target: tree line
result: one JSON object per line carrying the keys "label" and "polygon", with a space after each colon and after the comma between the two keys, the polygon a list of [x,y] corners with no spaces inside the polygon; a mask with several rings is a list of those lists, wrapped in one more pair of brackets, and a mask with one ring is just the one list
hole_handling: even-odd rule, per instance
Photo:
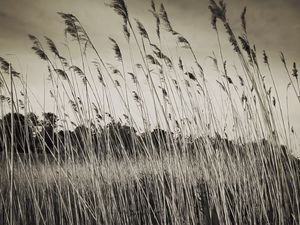
{"label": "tree line", "polygon": [[59,129],[58,122],[58,116],[51,112],[43,113],[43,118],[39,119],[37,115],[33,113],[29,113],[25,115],[18,113],[7,113],[0,121],[0,152],[10,152],[12,148],[16,152],[22,154],[44,154],[56,156],[58,155],[67,157],[71,157],[85,156],[91,153],[104,157],[110,154],[116,157],[124,157],[126,154],[130,156],[142,153],[147,154],[150,148],[155,149],[167,149],[172,133],[161,129],[155,129],[150,132],[146,132],[138,135],[135,129],[132,127],[113,120],[105,126],[96,126],[95,124],[81,125],[77,125],[74,130],[63,129]]}
{"label": "tree line", "polygon": [[[4,155],[9,153],[13,149],[14,152],[21,154],[39,155],[44,154],[48,156],[60,157],[62,159],[70,158],[75,159],[81,159],[92,154],[104,159],[109,156],[116,158],[133,157],[142,155],[163,154],[167,152],[177,154],[185,154],[192,157],[198,156],[203,157],[207,157],[207,151],[225,151],[231,154],[242,157],[247,154],[247,151],[254,151],[254,155],[263,152],[271,152],[275,149],[268,141],[264,140],[244,144],[224,138],[217,134],[212,137],[199,137],[195,138],[189,137],[184,137],[180,134],[175,136],[172,132],[157,128],[151,131],[146,131],[140,134],[132,127],[113,120],[104,126],[92,124],[85,125],[79,124],[72,130],[64,129],[60,129],[58,125],[58,116],[51,112],[43,113],[42,119],[39,119],[37,115],[31,112],[25,115],[18,113],[7,113],[0,121],[0,150]],[[286,146],[279,146],[280,151],[282,156],[287,159],[288,155]]]}

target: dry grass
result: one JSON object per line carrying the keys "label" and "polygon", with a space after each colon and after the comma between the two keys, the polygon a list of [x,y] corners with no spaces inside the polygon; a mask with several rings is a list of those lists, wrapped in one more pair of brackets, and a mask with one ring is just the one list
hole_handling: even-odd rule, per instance
{"label": "dry grass", "polygon": [[[226,5],[222,2],[209,1],[212,14],[212,25],[216,32],[219,54],[210,57],[216,70],[216,74],[208,74],[202,67],[189,41],[175,30],[162,4],[159,11],[153,1],[150,9],[156,21],[156,39],[152,40],[144,25],[137,20],[137,30],[134,26],[125,2],[121,0],[113,0],[109,6],[123,19],[123,29],[128,46],[122,47],[111,37],[117,66],[107,63],[93,43],[88,33],[73,14],[59,13],[65,24],[65,33],[68,40],[69,55],[65,57],[52,40],[46,37],[47,50],[37,37],[30,35],[34,52],[48,65],[50,94],[54,104],[54,111],[60,121],[46,113],[45,119],[36,124],[28,116],[32,112],[26,79],[4,59],[0,58],[1,67],[0,80],[1,114],[4,119],[1,123],[1,155],[0,198],[0,224],[83,224],[196,224],[300,224],[299,185],[299,162],[291,153],[296,147],[289,119],[284,117],[285,110],[282,106],[267,55],[263,50],[263,62],[259,61],[258,51],[248,40],[244,9],[241,17],[242,35],[237,37],[226,17]],[[236,71],[227,65],[220,40],[218,22],[222,24],[240,64],[235,66]],[[296,96],[299,95],[297,64],[293,64],[291,74],[283,54],[281,58]],[[175,39],[179,55],[167,55],[168,45],[162,41],[162,35]],[[5,117],[5,106],[11,112],[23,112],[25,117],[21,119],[13,114]],[[261,70],[264,65],[273,83],[267,84]],[[164,129],[166,137],[152,131],[154,127]],[[72,59],[75,50],[80,57],[79,63]],[[21,145],[27,153],[15,152]],[[18,83],[22,88],[22,95],[17,91]],[[57,135],[59,130],[64,134],[63,138]],[[181,51],[188,51],[189,58],[186,53],[181,56]],[[220,93],[221,100],[214,97]],[[124,117],[118,124],[120,114]],[[10,145],[10,138],[16,138]],[[275,88],[275,95],[270,91]]]}

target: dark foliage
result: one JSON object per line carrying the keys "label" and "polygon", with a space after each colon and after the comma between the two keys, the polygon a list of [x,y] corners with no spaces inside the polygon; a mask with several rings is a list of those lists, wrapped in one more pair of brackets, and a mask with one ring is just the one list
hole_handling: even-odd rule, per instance
{"label": "dark foliage", "polygon": [[[1,131],[0,140],[0,151],[11,151],[11,146],[12,140],[14,144],[13,147],[14,151],[21,153],[27,153],[32,149],[33,149],[34,140],[33,136],[33,132],[30,126],[26,126],[26,120],[24,116],[22,114],[16,113],[12,114],[10,113],[6,115],[5,115],[2,120],[0,124],[0,133]],[[7,148],[4,147],[6,146]]]}

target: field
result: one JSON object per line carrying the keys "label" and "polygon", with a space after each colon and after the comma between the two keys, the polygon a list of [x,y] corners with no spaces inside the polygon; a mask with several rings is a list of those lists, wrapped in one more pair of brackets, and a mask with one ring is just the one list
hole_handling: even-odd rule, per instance
{"label": "field", "polygon": [[[49,76],[45,81],[44,102],[40,104],[41,119],[34,107],[26,77],[4,58],[0,57],[0,104],[1,109],[0,132],[0,224],[21,225],[105,224],[110,225],[201,224],[205,225],[232,224],[300,224],[300,160],[292,154],[299,149],[294,129],[289,119],[288,99],[294,99],[296,104],[300,103],[297,65],[288,63],[282,52],[280,57],[288,83],[285,96],[280,95],[267,53],[257,49],[248,38],[246,19],[246,7],[241,13],[241,34],[237,35],[227,18],[226,3],[210,0],[211,24],[216,33],[216,42],[219,52],[208,57],[214,68],[213,75],[202,65],[190,42],[182,35],[176,31],[163,4],[157,6],[153,0],[149,8],[155,23],[149,33],[140,21],[132,18],[124,0],[111,0],[107,7],[120,16],[126,45],[121,47],[114,38],[109,38],[114,56],[114,61],[103,58],[78,18],[74,15],[61,12],[57,13],[64,23],[65,44],[63,49],[59,50],[54,41],[47,37],[43,41],[33,35],[29,35],[33,50],[48,70]],[[238,63],[230,66],[223,51],[221,33],[226,36]],[[164,43],[163,35],[175,39],[176,53],[170,50],[170,43]],[[45,101],[53,102],[53,112],[45,111]],[[46,101],[46,91],[51,94]]]}

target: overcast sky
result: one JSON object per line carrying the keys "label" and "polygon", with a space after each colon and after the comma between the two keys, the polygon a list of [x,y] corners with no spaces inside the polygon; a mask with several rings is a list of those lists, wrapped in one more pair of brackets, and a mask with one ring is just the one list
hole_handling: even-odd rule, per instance
{"label": "overcast sky", "polygon": [[[61,11],[71,13],[77,16],[90,35],[93,41],[103,56],[108,58],[112,56],[111,45],[108,40],[109,35],[122,44],[125,40],[122,31],[122,20],[110,8],[105,5],[110,0],[4,0],[0,0],[0,56],[12,61],[19,69],[28,73],[29,83],[38,94],[43,83],[41,74],[47,72],[40,65],[40,61],[31,49],[31,43],[27,37],[29,33],[41,38],[45,35],[57,42],[58,46],[64,41],[63,28],[63,22],[56,13]],[[265,49],[271,57],[270,61],[279,86],[284,94],[288,81],[279,60],[279,52],[284,51],[290,67],[294,61],[300,66],[300,0],[227,0],[227,14],[233,28],[238,31],[240,27],[240,15],[243,7],[247,5],[247,22],[250,39],[256,45],[259,52]],[[210,12],[208,8],[208,0],[167,0],[163,1],[175,30],[184,35],[190,42],[196,51],[201,63],[205,64],[205,60],[213,51],[217,51],[216,35],[211,27],[210,18]],[[150,5],[150,0],[127,0],[130,17],[139,19],[144,24],[146,28],[153,29],[155,21],[149,11]],[[299,109],[292,106],[291,116],[296,122],[295,126],[300,128]],[[232,47],[226,43],[225,34],[223,40],[225,53],[232,54]],[[154,34],[150,32],[150,36],[154,37]],[[16,56],[9,55],[14,53]]]}
{"label": "overcast sky", "polygon": [[[27,37],[28,32],[42,38],[45,35],[51,38],[55,41],[63,40],[63,27],[62,22],[56,13],[60,11],[72,13],[78,17],[86,28],[96,45],[104,54],[109,51],[108,36],[112,36],[119,41],[124,41],[121,29],[121,20],[112,10],[105,5],[109,0],[11,0],[0,0],[0,54],[3,56],[8,53],[17,54],[22,60],[22,65],[28,67],[33,63],[32,58],[31,44]],[[240,26],[240,14],[244,6],[248,7],[247,16],[248,28],[251,41],[256,44],[259,50],[265,49],[274,59],[278,59],[279,52],[283,51],[291,61],[300,62],[300,47],[299,43],[300,37],[300,0],[227,0],[227,13],[233,27],[238,29]],[[216,46],[216,38],[210,24],[210,13],[208,9],[208,0],[167,0],[162,1],[165,5],[172,23],[176,30],[184,35],[192,44],[201,58],[207,57]],[[150,0],[127,0],[129,11],[132,18],[138,18],[147,27],[154,25],[154,19],[148,11],[150,4]],[[33,77],[37,75],[32,74]]]}
{"label": "overcast sky", "polygon": [[[117,16],[105,5],[105,1],[100,0],[6,0],[0,0],[0,45],[1,53],[11,52],[13,53],[28,52],[30,46],[26,36],[29,33],[51,36],[54,40],[61,36],[61,31],[59,28],[60,19],[55,13],[59,11],[70,12],[79,17],[83,24],[87,27],[89,32],[98,40],[102,41],[102,36],[106,36],[114,34],[120,23]],[[297,43],[300,39],[300,0],[227,0],[228,10],[228,16],[233,24],[239,25],[239,16],[244,6],[248,7],[247,15],[249,27],[249,33],[255,38],[255,42],[260,46],[273,51],[279,51],[283,50],[290,56],[296,60],[300,59],[300,45]],[[163,2],[175,27],[182,33],[190,39],[193,44],[202,43],[209,38],[211,32],[210,21],[210,13],[208,9],[208,0],[165,0]],[[133,16],[138,17],[144,24],[153,24],[153,19],[147,9],[150,9],[150,1],[146,0],[127,0],[129,11]]]}

